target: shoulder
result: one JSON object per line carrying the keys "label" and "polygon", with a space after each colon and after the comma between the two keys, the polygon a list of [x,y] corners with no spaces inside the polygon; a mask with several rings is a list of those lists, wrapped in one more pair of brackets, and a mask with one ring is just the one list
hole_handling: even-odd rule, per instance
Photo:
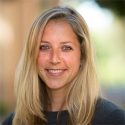
{"label": "shoulder", "polygon": [[12,125],[13,117],[14,117],[14,113],[12,113],[8,115],[4,121],[3,121],[1,125]]}
{"label": "shoulder", "polygon": [[95,113],[93,119],[93,125],[125,125],[125,111],[120,108],[113,103],[107,100],[103,99],[99,99],[96,106]]}

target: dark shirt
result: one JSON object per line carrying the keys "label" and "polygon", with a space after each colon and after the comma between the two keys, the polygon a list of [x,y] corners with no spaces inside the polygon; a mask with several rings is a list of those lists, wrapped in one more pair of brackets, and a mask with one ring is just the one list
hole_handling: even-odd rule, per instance
{"label": "dark shirt", "polygon": [[97,104],[96,107],[96,109],[93,117],[92,124],[93,125],[125,125],[125,111],[120,108],[111,102],[103,99],[100,99]]}
{"label": "dark shirt", "polygon": [[[92,121],[92,125],[125,125],[125,111],[124,111],[114,104],[108,101],[103,99],[99,99],[97,103],[96,108]],[[57,113],[59,112],[46,112],[45,114],[48,121],[49,122],[45,125],[57,125],[57,120],[58,114],[59,116],[59,122],[58,124],[61,125],[66,125],[67,123],[68,117],[68,113],[65,109],[65,111],[63,111],[59,114]],[[12,120],[14,116],[14,113],[10,114],[12,115],[9,115],[2,124],[3,125],[12,125]]]}

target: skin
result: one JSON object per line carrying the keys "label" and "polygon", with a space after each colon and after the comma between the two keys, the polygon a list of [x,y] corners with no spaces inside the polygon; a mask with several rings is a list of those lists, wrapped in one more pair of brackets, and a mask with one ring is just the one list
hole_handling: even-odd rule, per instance
{"label": "skin", "polygon": [[41,78],[44,82],[46,84],[47,90],[51,100],[51,105],[49,108],[49,110],[55,111],[61,109],[59,108],[65,109],[64,102],[66,94],[66,92],[79,71],[80,63],[80,45],[76,35],[73,31],[72,27],[65,21],[63,20],[52,20],[48,22],[47,26],[46,26],[41,39],[41,43],[38,58],[38,65],[39,73]]}

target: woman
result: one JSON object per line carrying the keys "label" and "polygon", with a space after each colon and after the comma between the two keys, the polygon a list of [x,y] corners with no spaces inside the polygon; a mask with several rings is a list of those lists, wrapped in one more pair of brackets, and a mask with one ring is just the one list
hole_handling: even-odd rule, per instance
{"label": "woman", "polygon": [[15,112],[10,115],[4,122],[3,125],[43,125],[110,125],[125,125],[125,113],[119,108],[110,102],[100,98],[99,91],[99,86],[97,81],[93,58],[90,38],[87,26],[84,20],[79,13],[72,9],[67,7],[56,7],[46,11],[35,20],[31,28],[20,62],[15,79],[15,86],[17,98],[17,102]]}

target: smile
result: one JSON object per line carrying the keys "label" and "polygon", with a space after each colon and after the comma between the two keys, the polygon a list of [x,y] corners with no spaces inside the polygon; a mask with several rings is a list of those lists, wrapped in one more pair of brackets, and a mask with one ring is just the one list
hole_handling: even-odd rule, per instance
{"label": "smile", "polygon": [[61,69],[49,69],[48,72],[55,73],[59,73],[65,71]]}
{"label": "smile", "polygon": [[59,76],[63,74],[65,70],[66,69],[46,69],[48,75],[53,76]]}

